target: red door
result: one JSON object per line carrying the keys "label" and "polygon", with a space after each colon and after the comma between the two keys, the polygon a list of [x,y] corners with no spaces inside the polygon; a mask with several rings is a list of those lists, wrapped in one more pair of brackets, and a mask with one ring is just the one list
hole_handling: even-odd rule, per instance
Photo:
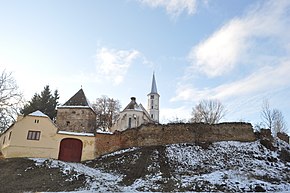
{"label": "red door", "polygon": [[64,140],[63,138],[60,144],[60,148],[59,155],[58,159],[63,161],[76,162],[80,162],[81,160],[82,151],[82,147],[83,145],[81,140],[77,139],[69,138],[65,138]]}

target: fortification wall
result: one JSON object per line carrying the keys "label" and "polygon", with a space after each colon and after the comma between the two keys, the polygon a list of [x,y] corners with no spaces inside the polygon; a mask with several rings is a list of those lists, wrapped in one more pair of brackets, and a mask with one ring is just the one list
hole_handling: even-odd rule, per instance
{"label": "fortification wall", "polygon": [[287,143],[289,143],[290,141],[289,140],[289,136],[285,133],[278,132],[277,135],[278,138],[286,142]]}
{"label": "fortification wall", "polygon": [[122,132],[116,132],[112,135],[104,134],[96,134],[96,155],[98,156],[121,149],[133,147],[151,146],[172,144],[181,143],[195,143],[206,142],[229,141],[239,141],[246,142],[255,141],[256,139],[255,135],[253,131],[252,125],[248,123],[224,123],[212,125],[200,123],[189,123],[185,124],[173,124],[161,125],[153,124],[143,125],[139,127],[126,130]]}

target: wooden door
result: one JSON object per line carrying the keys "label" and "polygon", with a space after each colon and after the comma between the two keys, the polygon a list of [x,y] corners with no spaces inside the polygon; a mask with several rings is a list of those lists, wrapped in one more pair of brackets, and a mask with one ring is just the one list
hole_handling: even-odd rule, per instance
{"label": "wooden door", "polygon": [[83,145],[81,140],[77,139],[70,138],[66,138],[62,140],[60,144],[59,158],[57,159],[64,161],[75,162],[79,162],[81,161],[82,151],[82,147]]}

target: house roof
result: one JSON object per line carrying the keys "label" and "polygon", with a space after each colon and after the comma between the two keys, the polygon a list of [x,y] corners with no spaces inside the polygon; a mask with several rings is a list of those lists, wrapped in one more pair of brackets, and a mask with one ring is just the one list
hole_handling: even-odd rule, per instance
{"label": "house roof", "polygon": [[29,114],[27,115],[32,116],[44,117],[48,117],[48,116],[39,110],[36,111]]}
{"label": "house roof", "polygon": [[73,96],[65,103],[64,104],[63,106],[84,106],[91,107],[90,103],[89,102],[84,93],[83,89],[82,88]]}

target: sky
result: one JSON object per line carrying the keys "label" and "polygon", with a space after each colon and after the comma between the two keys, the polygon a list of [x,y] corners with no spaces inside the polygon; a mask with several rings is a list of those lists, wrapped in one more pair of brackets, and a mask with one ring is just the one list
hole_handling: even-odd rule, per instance
{"label": "sky", "polygon": [[201,99],[219,99],[228,111],[222,121],[244,121],[256,124],[261,122],[261,107],[264,100],[268,100],[271,108],[279,109],[283,114],[289,129],[290,127],[290,1],[286,0],[234,0],[86,0],[25,0],[0,0],[0,70],[11,72],[26,100],[30,100],[34,93],[40,93],[47,84],[53,90],[57,89],[60,94],[60,103],[64,103],[82,87],[91,104],[98,98],[104,95],[120,100],[123,109],[129,102],[132,96],[136,97],[138,102],[147,107],[147,95],[150,91],[153,71],[155,74],[158,91],[160,95],[160,121],[164,123],[176,120],[188,120],[191,116],[192,109]]}

